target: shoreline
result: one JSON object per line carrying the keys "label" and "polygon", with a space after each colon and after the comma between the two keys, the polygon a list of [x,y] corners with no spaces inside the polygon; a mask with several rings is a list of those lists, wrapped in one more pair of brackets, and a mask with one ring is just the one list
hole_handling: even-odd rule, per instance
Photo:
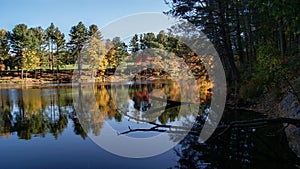
{"label": "shoreline", "polygon": [[[22,79],[18,78],[4,79],[0,78],[0,89],[4,89],[23,88],[31,88],[29,87],[35,88],[66,87],[70,86],[72,87],[77,86],[78,83],[84,84],[95,83],[100,84],[107,85],[115,83],[127,84],[137,82],[139,82],[134,80],[129,81],[126,78],[122,79],[114,80],[110,77],[106,77],[104,81],[100,78],[99,77],[95,78],[90,78],[78,80],[72,80],[72,77],[67,80],[62,80],[60,79],[58,80],[46,78],[42,78],[38,79],[34,78],[27,78]],[[151,77],[153,78],[146,78],[142,80],[148,82],[153,82],[159,80],[164,81],[171,80],[167,78],[161,78],[157,77],[155,78]]]}
{"label": "shoreline", "polygon": [[59,75],[57,79],[56,75],[54,78],[52,74],[47,74],[46,76],[38,78],[29,77],[21,79],[19,76],[4,76],[0,77],[0,88],[14,88],[22,86],[28,87],[33,86],[43,86],[52,84],[59,85],[69,84],[76,83],[99,83],[103,84],[120,83],[125,83],[137,81],[141,80],[144,81],[155,81],[159,80],[164,81],[171,80],[174,78],[178,78],[176,77],[170,77],[162,75],[163,76],[139,76],[136,78],[121,77],[117,76],[117,77],[109,75],[107,76],[99,77],[95,77],[91,78],[90,76],[84,76],[83,75],[81,79],[74,79],[73,74],[69,74]]}

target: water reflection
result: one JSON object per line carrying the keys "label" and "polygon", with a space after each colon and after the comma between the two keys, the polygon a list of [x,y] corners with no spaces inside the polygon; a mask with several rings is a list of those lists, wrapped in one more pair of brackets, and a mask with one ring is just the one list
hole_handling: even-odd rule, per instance
{"label": "water reflection", "polygon": [[17,133],[18,137],[22,139],[31,139],[33,135],[35,138],[36,136],[45,137],[46,133],[51,133],[56,139],[61,134],[67,126],[68,118],[67,116],[73,112],[72,106],[72,102],[71,93],[64,89],[59,89],[65,92],[61,92],[56,89],[23,89],[25,90],[17,89],[8,89],[6,90],[0,90],[0,100],[1,98],[0,107],[0,122],[1,126],[0,129],[0,133],[2,136],[9,137],[13,133]]}
{"label": "water reflection", "polygon": [[203,97],[204,94],[200,95],[205,99],[193,98],[192,102],[181,103],[182,95],[186,97],[191,97],[190,93],[181,91],[189,90],[190,86],[184,86],[183,90],[178,87],[181,85],[176,82],[170,80],[168,81],[139,81],[128,83],[119,83],[111,85],[89,84],[79,84],[78,88],[73,89],[74,106],[83,129],[88,133],[92,133],[96,136],[101,135],[101,131],[105,120],[109,121],[109,123],[117,132],[121,133],[128,130],[128,125],[143,124],[151,123],[162,124],[168,124],[189,123],[199,114],[199,105],[205,105],[204,103],[208,104],[208,100],[209,96]]}
{"label": "water reflection", "polygon": [[[73,133],[85,139],[89,133],[100,137],[105,119],[112,124],[119,124],[126,123],[122,128],[116,128],[122,131],[127,131],[128,120],[141,123],[137,119],[152,122],[159,124],[176,124],[180,119],[188,117],[191,115],[197,116],[197,123],[194,124],[194,129],[203,123],[203,118],[206,114],[201,114],[209,103],[210,96],[209,91],[209,87],[200,86],[202,92],[200,96],[199,103],[203,108],[199,115],[196,111],[191,109],[187,104],[184,106],[179,102],[182,95],[187,95],[188,93],[180,92],[178,84],[171,81],[165,82],[141,82],[126,84],[119,84],[118,88],[123,94],[117,96],[122,97],[125,102],[117,102],[113,94],[113,88],[109,85],[98,84],[92,85],[83,85],[73,89],[69,87],[41,88],[7,89],[0,90],[0,133],[2,137],[9,137],[16,134],[20,139],[30,140],[34,137],[49,137],[49,135],[57,139],[64,133],[66,129],[72,129]],[[234,128],[224,135],[213,137],[203,144],[197,142],[199,134],[190,133],[176,148],[176,153],[178,157],[178,168],[291,168],[295,168],[295,165],[300,165],[299,159],[291,151],[288,147],[284,133],[280,125],[257,129]],[[234,120],[242,120],[258,118],[261,116],[252,112],[231,112],[224,113],[222,121],[224,123]],[[76,112],[74,106],[79,106],[75,104],[81,104],[81,113]],[[73,95],[80,95],[81,100],[74,102]],[[179,114],[181,108],[185,114]]]}
{"label": "water reflection", "polygon": [[[191,134],[186,137],[175,150],[178,157],[179,157],[178,164],[175,168],[237,168],[284,168],[288,169],[295,168],[300,165],[300,160],[289,148],[286,140],[286,136],[282,129],[282,125],[272,125],[262,128],[233,128],[220,136],[218,131],[208,140],[204,143],[197,142],[199,135],[197,134]],[[223,116],[222,123],[228,123],[232,121],[249,120],[264,117],[263,115],[253,112],[242,111],[242,113],[238,111],[226,111]]]}
{"label": "water reflection", "polygon": [[[96,137],[100,135],[103,123],[106,119],[115,123],[120,123],[130,117],[159,123],[164,124],[175,122],[181,119],[179,112],[181,95],[185,95],[187,93],[180,93],[179,85],[173,81],[157,82],[141,82],[126,84],[118,84],[118,88],[122,91],[117,97],[119,98],[126,97],[126,102],[117,102],[115,97],[113,97],[111,86],[102,84],[88,85],[80,85],[75,89],[68,86],[43,88],[4,89],[0,91],[0,134],[4,137],[8,137],[12,134],[16,133],[20,139],[30,139],[33,137],[45,137],[47,133],[50,133],[57,139],[68,126],[70,120],[75,134],[79,135],[83,138],[87,138],[87,133],[92,132]],[[192,110],[187,106],[181,106],[181,109],[186,109],[184,116],[195,115],[199,114],[196,110]],[[73,101],[75,95],[79,96],[79,100]],[[205,102],[206,97],[200,101]],[[73,107],[79,106],[79,110]]]}

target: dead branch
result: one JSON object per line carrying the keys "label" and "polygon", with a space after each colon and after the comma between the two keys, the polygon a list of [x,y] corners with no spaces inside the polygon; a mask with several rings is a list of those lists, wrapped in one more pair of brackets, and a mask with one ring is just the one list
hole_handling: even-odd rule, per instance
{"label": "dead branch", "polygon": [[[276,124],[282,124],[293,125],[297,127],[300,127],[300,119],[281,117],[277,117],[275,118],[265,118],[249,120],[237,121],[230,122],[229,124],[225,124],[217,126],[216,129],[221,130],[223,130],[217,135],[219,136],[225,133],[231,129],[234,128],[256,128],[263,127]],[[147,132],[151,131],[158,132],[164,132],[176,134],[183,134],[187,132],[189,132],[189,134],[194,134],[198,135],[204,126],[204,125],[197,126],[190,129],[190,128],[182,126],[176,126],[159,124],[152,122],[150,122],[146,120],[138,119],[128,115],[125,115],[128,117],[140,122],[144,122],[155,126],[152,127],[147,129],[131,129],[129,126],[129,130],[118,134],[126,134],[134,132]],[[176,130],[171,130],[174,129]]]}

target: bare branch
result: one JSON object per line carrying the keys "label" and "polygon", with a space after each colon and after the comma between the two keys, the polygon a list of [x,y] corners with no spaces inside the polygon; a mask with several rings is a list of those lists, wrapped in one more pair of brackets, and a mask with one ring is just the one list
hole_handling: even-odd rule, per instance
{"label": "bare branch", "polygon": [[[216,136],[219,136],[225,133],[230,130],[230,129],[239,127],[240,128],[257,128],[275,124],[282,124],[286,123],[288,125],[295,125],[296,127],[300,127],[300,119],[288,118],[282,117],[279,117],[275,118],[266,118],[250,120],[238,121],[234,121],[228,124],[220,125],[216,128],[219,129],[224,129]],[[133,129],[129,128],[129,130],[118,134],[126,134],[134,132],[147,132],[151,131],[158,132],[163,132],[177,134],[183,134],[187,132],[189,132],[189,134],[199,135],[199,132],[203,129],[203,125],[198,126],[191,129],[187,127],[182,126],[178,126],[166,125],[159,124],[145,120],[138,119],[125,114],[128,117],[133,119],[137,121],[144,122],[155,126],[152,127],[147,129]],[[176,130],[171,130],[174,129]]]}

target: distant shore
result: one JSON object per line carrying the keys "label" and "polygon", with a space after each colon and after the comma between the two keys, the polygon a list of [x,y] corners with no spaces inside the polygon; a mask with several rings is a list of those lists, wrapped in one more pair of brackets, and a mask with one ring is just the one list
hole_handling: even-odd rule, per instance
{"label": "distant shore", "polygon": [[[19,76],[5,75],[0,77],[0,88],[3,89],[13,88],[34,87],[49,87],[50,84],[56,84],[59,86],[67,86],[75,82],[76,83],[80,82],[83,83],[99,83],[103,84],[114,83],[122,82],[135,81],[138,79],[132,77],[131,81],[126,78],[114,78],[113,75],[107,76],[98,77],[90,78],[90,75],[85,78],[78,80],[72,79],[74,78],[72,73],[65,73],[63,74],[61,73],[57,75],[53,75],[52,73],[44,73],[42,77],[35,78],[31,76],[22,78]],[[147,81],[168,80],[170,79],[170,77],[160,76],[151,76],[147,77],[141,76],[137,78],[140,79]]]}

